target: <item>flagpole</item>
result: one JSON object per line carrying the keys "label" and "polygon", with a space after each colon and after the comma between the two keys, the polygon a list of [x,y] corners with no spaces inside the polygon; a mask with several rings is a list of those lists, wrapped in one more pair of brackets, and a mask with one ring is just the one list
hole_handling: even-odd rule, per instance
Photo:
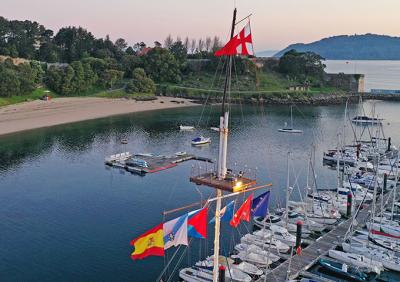
{"label": "flagpole", "polygon": [[[227,167],[226,169],[227,152],[228,130],[229,112],[225,108],[226,99],[227,95],[227,90],[231,88],[229,87],[230,81],[231,70],[232,62],[232,56],[229,56],[229,62],[227,68],[224,86],[224,90],[220,120],[220,136],[219,149],[218,172],[218,179],[224,179],[226,175]],[[219,268],[220,231],[220,217],[222,190],[217,189],[217,196],[215,216],[215,230],[214,247],[213,270],[213,282],[218,282]],[[232,39],[234,35],[234,31],[235,27],[237,9],[236,11],[236,7],[233,12],[232,26],[231,29],[230,39]]]}

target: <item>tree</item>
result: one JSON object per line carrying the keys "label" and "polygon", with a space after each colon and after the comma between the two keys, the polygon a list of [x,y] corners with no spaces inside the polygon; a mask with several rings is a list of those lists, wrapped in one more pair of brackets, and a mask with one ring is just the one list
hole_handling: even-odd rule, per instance
{"label": "tree", "polygon": [[173,42],[172,36],[170,35],[168,35],[164,42],[164,47],[168,49],[172,46]]}
{"label": "tree", "polygon": [[132,78],[133,72],[134,70],[142,65],[142,62],[141,57],[140,57],[133,55],[126,55],[122,58],[121,62],[122,68],[124,72],[125,77],[130,78]]}
{"label": "tree", "polygon": [[[61,57],[62,61],[70,63],[71,62],[88,56],[92,54],[94,49],[95,43],[95,39],[93,35],[85,29],[82,28],[70,27],[60,29],[54,38],[54,42],[59,46],[61,53]],[[112,41],[110,45],[113,45]]]}
{"label": "tree", "polygon": [[161,48],[154,48],[150,50],[144,58],[143,66],[145,67],[145,71],[154,81],[159,82],[176,82],[180,81],[180,76],[179,65],[174,56],[169,50]]}
{"label": "tree", "polygon": [[136,53],[137,53],[141,52],[145,47],[146,49],[146,44],[143,42],[138,42],[134,44],[133,49]]}
{"label": "tree", "polygon": [[116,43],[114,43],[117,50],[117,51],[122,52],[126,49],[128,45],[124,38],[119,38],[114,42]]}
{"label": "tree", "polygon": [[321,81],[324,73],[325,66],[322,62],[322,57],[312,52],[298,52],[294,50],[290,50],[281,57],[279,61],[279,72],[285,74],[289,77],[298,81],[302,83],[313,79],[319,82]]}
{"label": "tree", "polygon": [[60,89],[60,93],[66,95],[70,95],[74,93],[75,92],[75,88],[72,82],[73,79],[75,74],[74,70],[69,64],[65,69],[62,78],[62,83]]}
{"label": "tree", "polygon": [[212,41],[211,37],[206,37],[205,42],[205,50],[208,52],[212,51],[211,50],[211,45]]}
{"label": "tree", "polygon": [[222,46],[222,44],[219,38],[220,37],[214,36],[212,44],[212,51],[214,52],[221,48]]}
{"label": "tree", "polygon": [[124,72],[113,69],[106,69],[102,74],[100,78],[100,82],[103,87],[111,88],[118,82],[123,79],[123,73]]}
{"label": "tree", "polygon": [[126,54],[129,55],[135,55],[135,52],[131,46],[129,46],[125,51]]}
{"label": "tree", "polygon": [[16,71],[17,71],[18,79],[20,83],[20,95],[25,94],[27,94],[33,91],[36,85],[34,81],[38,79],[37,76],[36,78],[37,74],[36,72],[32,70],[31,66],[29,63],[25,63],[17,66],[13,66]]}
{"label": "tree", "polygon": [[94,72],[90,64],[86,62],[87,63],[83,63],[84,76],[85,86],[87,88],[91,87],[97,82],[98,78],[97,74]]}
{"label": "tree", "polygon": [[198,51],[201,52],[203,51],[204,47],[204,43],[203,39],[200,38],[198,41]]}
{"label": "tree", "polygon": [[87,90],[90,85],[87,85],[85,79],[84,69],[82,63],[79,61],[76,61],[72,62],[70,66],[71,66],[74,72],[74,75],[71,80],[71,85],[72,91],[77,93],[81,93]]}
{"label": "tree", "polygon": [[140,68],[136,68],[133,72],[132,78],[127,84],[125,90],[128,93],[149,93],[154,94],[156,89],[156,87],[154,81],[147,77],[145,72],[144,69]]}
{"label": "tree", "polygon": [[196,49],[196,39],[192,39],[191,41],[190,48],[190,53],[193,54],[194,54],[194,53]]}
{"label": "tree", "polygon": [[46,85],[51,89],[57,93],[61,93],[61,87],[64,73],[62,69],[54,66],[51,66],[47,71],[45,81]]}
{"label": "tree", "polygon": [[38,85],[38,84],[42,83],[45,72],[41,63],[37,61],[31,61],[30,64],[30,66],[32,74],[32,79],[34,83],[34,84]]}
{"label": "tree", "polygon": [[58,62],[60,59],[60,51],[58,47],[58,46],[51,42],[44,42],[40,47],[38,53],[38,59],[45,62],[52,63]]}
{"label": "tree", "polygon": [[181,66],[186,62],[187,54],[187,50],[183,44],[182,41],[177,41],[171,45],[169,49],[174,56],[179,65]]}
{"label": "tree", "polygon": [[20,93],[20,82],[18,78],[17,73],[13,70],[5,67],[4,65],[0,66],[0,96],[6,97],[10,97],[13,95],[19,95]]}
{"label": "tree", "polygon": [[189,49],[190,45],[189,47],[190,43],[189,38],[186,36],[184,41],[183,44],[186,50],[188,51],[190,48]]}
{"label": "tree", "polygon": [[158,47],[161,48],[162,46],[162,44],[158,41],[154,41],[154,47]]}

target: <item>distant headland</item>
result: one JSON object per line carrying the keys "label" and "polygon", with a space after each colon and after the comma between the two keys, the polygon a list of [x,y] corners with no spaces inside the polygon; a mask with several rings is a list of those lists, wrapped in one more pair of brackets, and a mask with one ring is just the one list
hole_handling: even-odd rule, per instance
{"label": "distant headland", "polygon": [[314,52],[326,59],[335,60],[400,60],[400,37],[394,37],[385,35],[369,34],[362,35],[342,35],[325,38],[308,44],[300,43],[292,44],[275,54],[274,57],[280,57],[288,51],[293,49],[299,52],[305,52],[309,51]]}

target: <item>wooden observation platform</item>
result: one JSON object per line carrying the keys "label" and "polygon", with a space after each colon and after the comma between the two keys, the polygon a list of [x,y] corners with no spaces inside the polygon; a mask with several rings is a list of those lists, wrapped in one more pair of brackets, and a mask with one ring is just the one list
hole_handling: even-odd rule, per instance
{"label": "wooden observation platform", "polygon": [[233,175],[228,174],[224,179],[218,179],[216,172],[207,172],[199,175],[190,177],[190,181],[198,185],[203,185],[222,190],[229,192],[239,192],[256,185],[256,180],[239,175]]}

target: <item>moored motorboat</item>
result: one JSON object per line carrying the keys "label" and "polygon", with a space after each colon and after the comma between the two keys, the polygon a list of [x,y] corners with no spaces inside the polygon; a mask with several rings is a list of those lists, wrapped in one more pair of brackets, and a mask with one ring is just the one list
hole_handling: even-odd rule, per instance
{"label": "moored motorboat", "polygon": [[197,137],[193,139],[192,138],[191,144],[195,146],[198,146],[207,144],[211,143],[211,139],[210,137],[206,137],[200,136],[201,137]]}
{"label": "moored motorboat", "polygon": [[368,279],[368,275],[360,271],[355,267],[347,265],[347,264],[331,260],[323,259],[319,259],[318,264],[324,269],[335,274],[335,276],[342,278],[342,277],[348,279],[362,282],[363,281],[369,281]]}

